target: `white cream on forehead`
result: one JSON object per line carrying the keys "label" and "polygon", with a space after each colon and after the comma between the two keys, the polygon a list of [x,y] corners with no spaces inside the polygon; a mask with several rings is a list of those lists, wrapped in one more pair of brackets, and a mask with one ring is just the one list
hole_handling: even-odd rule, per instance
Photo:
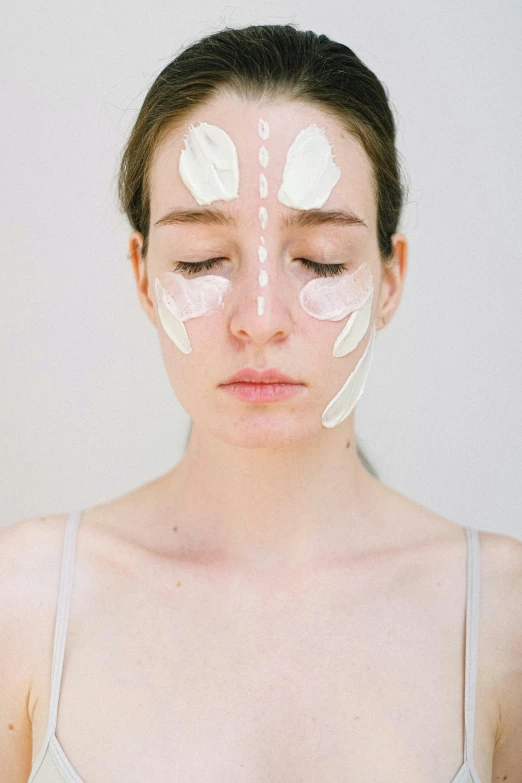
{"label": "white cream on forehead", "polygon": [[198,126],[190,125],[189,129],[184,138],[186,148],[180,152],[179,171],[183,181],[199,205],[207,205],[217,200],[229,201],[238,197],[239,175],[238,157],[236,146],[228,134],[221,128],[201,121]]}
{"label": "white cream on forehead", "polygon": [[299,132],[288,151],[283,174],[283,180],[278,193],[278,200],[285,205],[293,208],[304,209],[320,208],[325,204],[333,188],[339,179],[341,171],[339,167],[334,163],[330,144],[323,130],[314,123]]}
{"label": "white cream on forehead", "polygon": [[[229,201],[238,197],[239,173],[237,150],[231,138],[221,128],[201,122],[197,127],[191,125],[185,139],[185,149],[181,152],[179,165],[180,175],[197,202],[203,206],[217,200]],[[354,273],[333,278],[315,278],[303,287],[299,296],[300,304],[309,315],[320,320],[340,320],[351,313],[333,348],[333,356],[342,357],[354,350],[366,334],[370,321],[373,292],[373,285],[367,265],[363,264]],[[340,168],[334,163],[330,145],[323,130],[312,124],[298,133],[287,154],[282,183],[278,195],[279,201],[289,207],[300,209],[319,208],[325,204],[340,175]],[[193,350],[183,321],[208,314],[224,306],[223,299],[230,286],[230,280],[216,275],[208,275],[191,280],[171,272],[163,274],[164,286],[156,277],[155,288],[159,317],[168,336],[184,354],[189,354]],[[367,347],[343,386],[323,411],[322,422],[325,428],[333,427],[348,417],[362,394],[372,359],[375,334],[374,325]],[[269,124],[261,118],[258,123],[258,134],[264,140],[269,138]],[[263,145],[259,151],[259,164],[266,169],[269,161],[268,150]],[[261,199],[267,197],[268,183],[265,175],[261,173],[259,178]],[[269,222],[266,207],[259,207],[259,218],[263,231]],[[259,262],[266,261],[266,249],[263,237],[258,250]],[[262,288],[268,284],[268,273],[260,269],[258,282]],[[264,314],[264,296],[257,296],[257,313]]]}

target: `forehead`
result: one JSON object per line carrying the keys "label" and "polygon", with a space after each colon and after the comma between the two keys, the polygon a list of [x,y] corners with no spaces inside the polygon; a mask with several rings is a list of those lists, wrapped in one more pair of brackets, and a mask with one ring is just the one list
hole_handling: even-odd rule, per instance
{"label": "forehead", "polygon": [[[264,202],[269,209],[283,214],[292,211],[276,199],[282,180],[287,153],[299,132],[313,123],[323,130],[331,147],[334,161],[340,169],[340,176],[323,209],[350,209],[364,219],[371,230],[376,225],[376,207],[371,164],[366,152],[356,138],[337,120],[317,106],[300,101],[280,100],[246,100],[234,95],[219,95],[187,116],[181,124],[169,130],[155,151],[150,171],[151,225],[173,208],[189,209],[199,206],[183,181],[179,172],[180,154],[185,147],[184,138],[191,125],[197,126],[201,122],[218,126],[229,135],[237,149],[240,176],[239,197],[229,202],[216,201],[215,205],[241,219],[257,212],[259,205],[259,173],[264,171],[268,181],[268,198]],[[266,148],[269,158],[269,165],[263,170],[259,165],[259,152],[261,145]],[[268,123],[269,135],[265,141],[259,135],[259,119]]]}

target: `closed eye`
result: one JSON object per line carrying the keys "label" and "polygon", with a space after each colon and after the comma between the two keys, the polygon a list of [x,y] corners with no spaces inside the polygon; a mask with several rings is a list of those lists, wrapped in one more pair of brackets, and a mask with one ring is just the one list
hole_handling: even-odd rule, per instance
{"label": "closed eye", "polygon": [[[309,259],[305,258],[299,258],[298,260],[306,267],[314,272],[319,276],[325,277],[339,275],[348,269],[345,264],[320,264]],[[214,257],[201,262],[192,262],[192,263],[180,261],[176,262],[175,271],[187,272],[189,274],[195,274],[200,271],[210,269],[227,259],[223,257]]]}

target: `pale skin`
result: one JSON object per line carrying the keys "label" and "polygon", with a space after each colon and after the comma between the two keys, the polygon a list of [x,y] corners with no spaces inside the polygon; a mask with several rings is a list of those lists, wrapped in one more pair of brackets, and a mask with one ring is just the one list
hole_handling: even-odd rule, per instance
{"label": "pale skin", "polygon": [[[465,540],[462,527],[398,493],[366,473],[355,452],[354,413],[332,430],[323,428],[320,415],[362,355],[369,336],[347,357],[332,357],[332,346],[344,323],[313,320],[299,307],[293,283],[296,258],[303,256],[333,264],[344,247],[355,263],[371,263],[375,289],[372,318],[378,329],[390,322],[401,301],[407,266],[407,239],[401,233],[393,234],[394,264],[386,269],[378,259],[376,204],[369,159],[359,143],[318,107],[300,103],[244,101],[221,95],[189,118],[223,127],[237,146],[241,176],[240,199],[213,204],[236,219],[236,227],[199,224],[154,226],[169,210],[198,207],[177,171],[185,125],[166,136],[152,164],[149,249],[142,258],[143,235],[133,231],[128,248],[140,303],[157,332],[166,371],[175,394],[194,422],[191,441],[181,462],[161,477],[113,500],[85,510],[80,527],[66,662],[56,734],[84,783],[163,781],[336,781],[426,783],[450,783],[463,762],[463,615],[465,599]],[[11,782],[24,783],[45,734],[55,605],[65,515],[22,521],[1,531],[2,586],[10,645],[0,691],[8,694],[0,708],[2,723],[14,727],[0,733],[0,758]],[[480,649],[474,756],[482,782],[522,782],[519,753],[522,718],[522,544],[512,537],[482,531]],[[298,131],[314,122],[325,128],[342,175],[323,209],[351,209],[368,227],[323,226],[286,231],[279,220],[291,210],[276,199],[286,152]],[[154,302],[154,277],[180,260],[200,260],[226,255],[237,270],[233,296],[221,312],[185,323],[194,352],[184,356],[163,332]],[[244,366],[275,367],[307,385],[298,397],[268,405],[248,405],[217,388],[231,374]],[[257,314],[259,172],[257,123],[262,116],[270,125],[266,242],[269,285],[263,289],[265,314]],[[314,275],[302,270],[303,284]]]}

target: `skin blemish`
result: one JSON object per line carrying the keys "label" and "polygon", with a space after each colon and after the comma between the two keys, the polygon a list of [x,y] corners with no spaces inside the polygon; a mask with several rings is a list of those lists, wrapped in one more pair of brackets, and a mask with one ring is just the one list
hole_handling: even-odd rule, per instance
{"label": "skin blemish", "polygon": [[8,724],[8,729],[10,730],[14,730],[14,725],[11,723]]}
{"label": "skin blemish", "polygon": [[178,581],[176,586],[178,587],[181,586],[181,583],[182,582]]}
{"label": "skin blemish", "polygon": [[177,532],[178,528],[177,526],[174,526],[173,529],[174,532]]}

